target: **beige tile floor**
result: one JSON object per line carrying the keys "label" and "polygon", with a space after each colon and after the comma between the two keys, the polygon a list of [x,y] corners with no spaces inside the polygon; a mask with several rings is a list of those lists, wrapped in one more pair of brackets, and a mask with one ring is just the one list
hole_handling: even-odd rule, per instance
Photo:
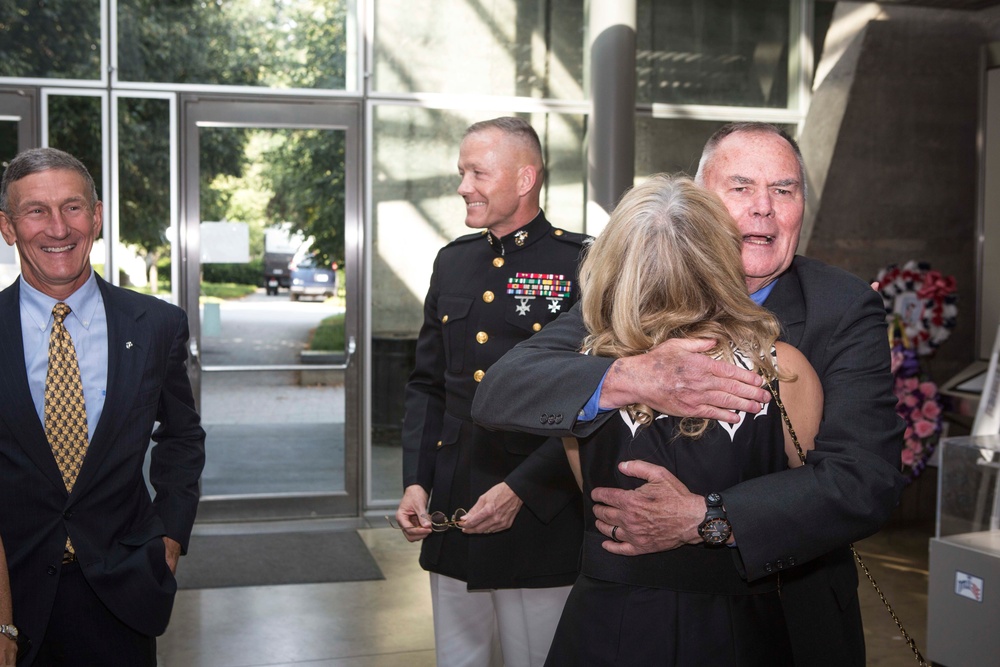
{"label": "beige tile floor", "polygon": [[[431,667],[435,663],[430,600],[426,574],[417,565],[418,545],[409,544],[393,529],[377,527],[358,530],[386,577],[379,581],[181,591],[178,595],[170,627],[157,644],[161,667]],[[932,528],[928,526],[891,527],[858,544],[859,550],[902,622],[921,648],[926,647],[927,569],[927,543]],[[871,586],[863,581],[860,589],[869,665],[890,667],[914,665],[913,658]]]}

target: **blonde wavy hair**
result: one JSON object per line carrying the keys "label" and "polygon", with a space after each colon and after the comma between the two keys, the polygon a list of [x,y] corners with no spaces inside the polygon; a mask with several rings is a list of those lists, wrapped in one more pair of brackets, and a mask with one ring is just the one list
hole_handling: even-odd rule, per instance
{"label": "blonde wavy hair", "polygon": [[[768,381],[779,377],[770,352],[781,328],[774,315],[752,301],[747,292],[741,257],[742,237],[724,205],[715,195],[684,176],[656,174],[624,195],[602,233],[590,244],[580,270],[583,318],[588,332],[583,348],[594,355],[619,358],[641,354],[660,343],[673,338],[713,338],[719,343],[706,354],[733,362],[735,351],[741,352]],[[702,436],[710,421],[703,418],[683,418],[680,434],[696,438]],[[654,416],[649,406],[633,405],[628,410],[640,423],[649,424]]]}

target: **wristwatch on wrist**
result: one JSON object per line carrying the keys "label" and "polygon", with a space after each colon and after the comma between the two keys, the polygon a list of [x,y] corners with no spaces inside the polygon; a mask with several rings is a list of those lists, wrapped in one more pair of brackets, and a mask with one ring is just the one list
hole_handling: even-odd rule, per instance
{"label": "wristwatch on wrist", "polygon": [[725,545],[732,533],[732,528],[725,511],[721,495],[714,492],[706,496],[707,511],[704,521],[698,526],[698,532],[707,546],[721,546]]}
{"label": "wristwatch on wrist", "polygon": [[5,636],[12,641],[17,642],[19,634],[18,630],[15,626],[11,624],[12,625],[0,625],[0,635]]}

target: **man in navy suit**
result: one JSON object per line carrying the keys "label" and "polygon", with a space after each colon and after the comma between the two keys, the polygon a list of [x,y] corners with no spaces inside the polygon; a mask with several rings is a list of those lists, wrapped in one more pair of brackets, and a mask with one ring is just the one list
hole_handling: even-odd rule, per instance
{"label": "man in navy suit", "polygon": [[[88,256],[102,226],[102,210],[91,175],[75,157],[53,148],[25,150],[9,164],[0,183],[0,231],[6,243],[17,247],[21,265],[21,278],[0,294],[0,504],[0,530],[9,566],[14,625],[32,644],[24,665],[156,665],[155,638],[167,627],[176,589],[174,575],[180,555],[186,550],[199,499],[199,481],[204,462],[204,437],[186,370],[188,326],[184,311],[161,300],[109,285],[92,270]],[[54,310],[59,311],[76,353],[86,415],[86,450],[71,483],[54,456],[44,413],[50,338],[55,321]],[[142,469],[151,438],[154,442],[149,476],[156,495],[151,500]]]}
{"label": "man in navy suit", "polygon": [[[780,573],[782,603],[797,665],[865,665],[865,647],[857,591],[858,577],[848,544],[876,532],[888,517],[905,484],[900,469],[903,424],[896,415],[884,310],[880,296],[862,280],[841,270],[795,254],[802,223],[806,190],[802,155],[792,139],[775,127],[758,122],[725,125],[709,139],[701,158],[696,181],[720,196],[743,235],[742,257],[750,296],[779,317],[784,339],[804,353],[823,382],[824,418],[805,466],[755,478],[718,491],[724,507],[712,510],[729,524],[726,533],[736,567],[749,582]],[[587,435],[621,406],[642,402],[665,414],[735,421],[737,410],[756,414],[769,399],[757,375],[701,354],[715,342],[676,339],[662,343],[644,354],[617,360],[578,354],[586,331],[578,307],[533,336],[495,363],[476,394],[471,415],[480,424],[552,435]],[[711,523],[705,497],[690,493],[668,470],[643,461],[623,462],[621,472],[647,482],[636,490],[594,489],[596,525],[607,538],[603,548],[620,555],[639,555],[704,542],[698,526]],[[551,412],[578,416],[559,425],[549,425],[540,416]]]}

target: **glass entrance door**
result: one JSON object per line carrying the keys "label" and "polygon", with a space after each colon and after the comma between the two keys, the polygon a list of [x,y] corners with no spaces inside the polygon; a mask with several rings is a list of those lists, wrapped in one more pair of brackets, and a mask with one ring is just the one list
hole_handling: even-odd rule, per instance
{"label": "glass entrance door", "polygon": [[358,446],[362,373],[358,286],[360,275],[360,105],[307,99],[270,101],[181,96],[181,152],[180,295],[191,322],[191,374],[207,437],[207,461],[202,483],[201,521],[213,521],[357,515],[359,506]]}

